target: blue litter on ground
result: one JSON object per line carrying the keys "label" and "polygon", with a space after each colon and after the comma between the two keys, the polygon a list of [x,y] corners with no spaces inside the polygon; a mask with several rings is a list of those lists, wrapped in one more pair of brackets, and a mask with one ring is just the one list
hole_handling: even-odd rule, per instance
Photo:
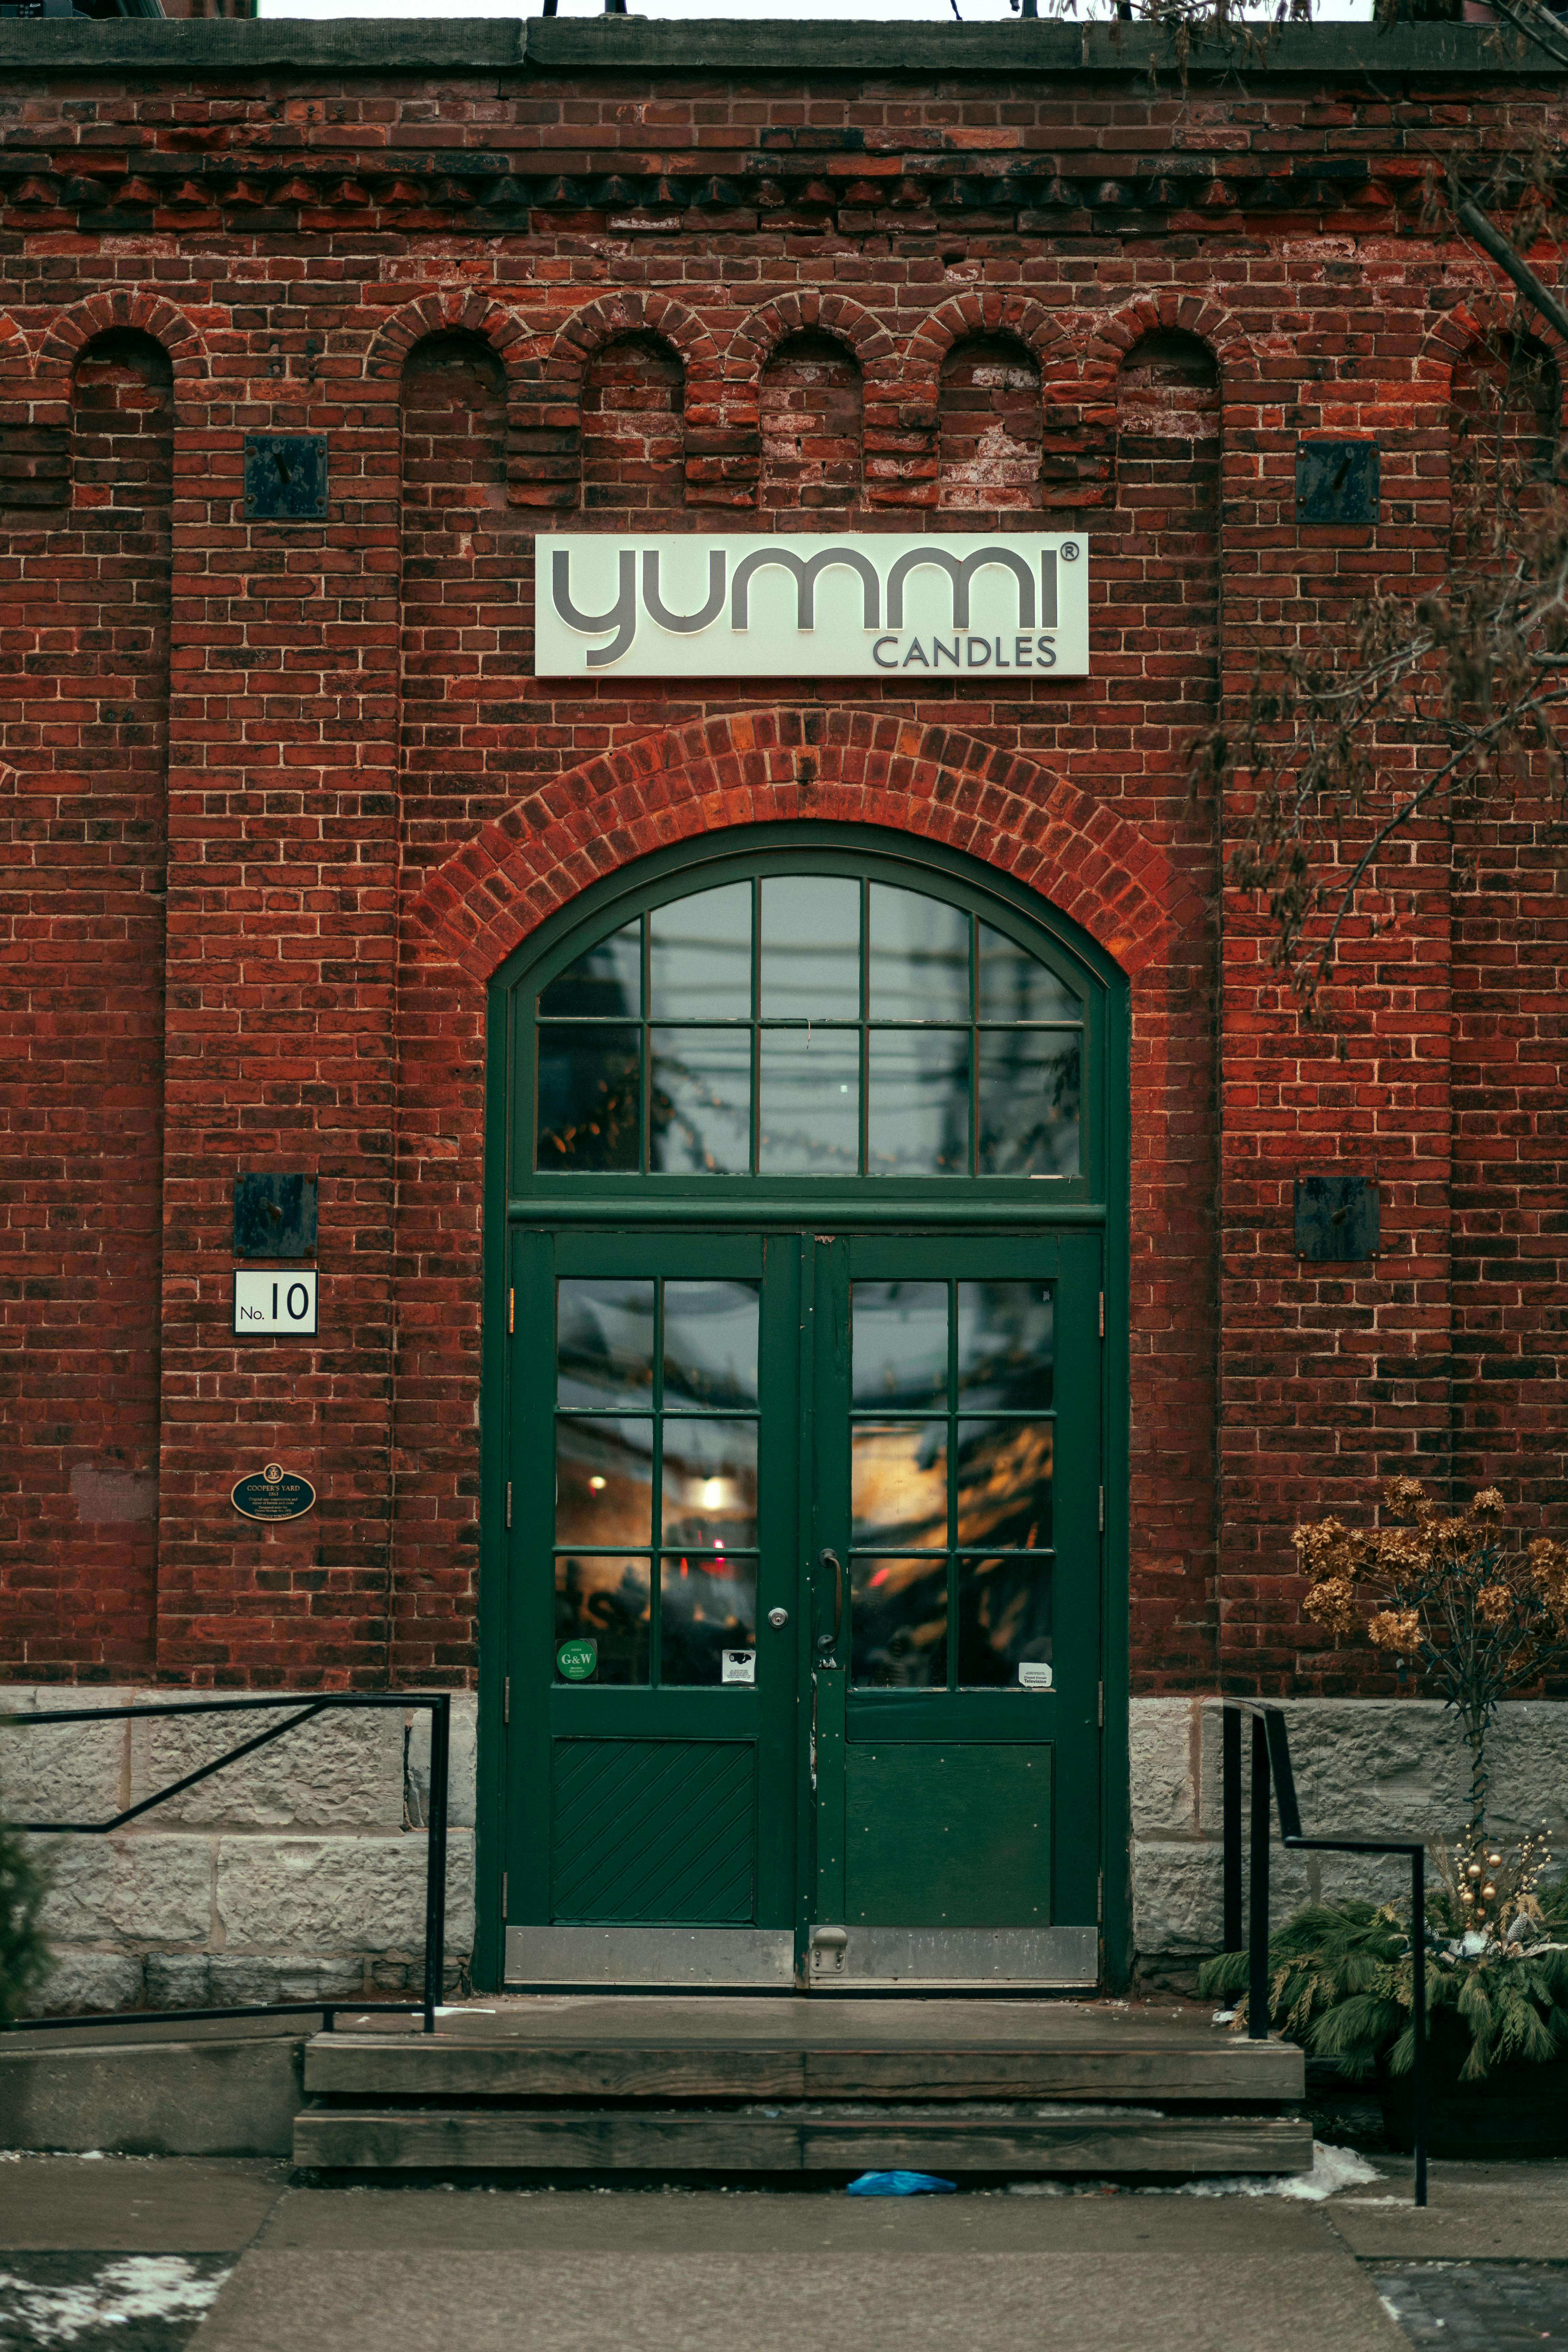
{"label": "blue litter on ground", "polygon": [[955,2183],[946,2179],[915,2171],[898,2170],[866,2172],[847,2185],[847,2193],[853,2196],[907,2196],[926,2193],[951,2193],[955,2191]]}

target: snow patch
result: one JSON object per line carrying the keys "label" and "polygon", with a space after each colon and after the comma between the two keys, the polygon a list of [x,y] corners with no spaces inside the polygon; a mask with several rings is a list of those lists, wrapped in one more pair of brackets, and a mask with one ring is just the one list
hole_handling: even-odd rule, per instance
{"label": "snow patch", "polygon": [[0,2271],[0,2290],[9,2305],[6,2319],[24,2323],[26,2332],[22,2340],[38,2347],[68,2346],[86,2331],[135,2321],[198,2319],[206,2312],[229,2272],[200,2276],[187,2259],[179,2256],[135,2257],[110,2263],[89,2283],[56,2287],[44,2286]]}
{"label": "snow patch", "polygon": [[[1375,2167],[1355,2151],[1314,2141],[1312,2169],[1306,2174],[1245,2177],[1204,2178],[1171,2186],[1129,2186],[1121,2193],[1144,2196],[1156,2195],[1278,2197],[1319,2202],[1349,2189],[1383,2179]],[[1089,2193],[1114,2193],[1121,2185],[1105,2182],[1067,2184],[1042,2180],[1026,2180],[1008,2184],[1008,2194],[1026,2196],[1069,2196]]]}

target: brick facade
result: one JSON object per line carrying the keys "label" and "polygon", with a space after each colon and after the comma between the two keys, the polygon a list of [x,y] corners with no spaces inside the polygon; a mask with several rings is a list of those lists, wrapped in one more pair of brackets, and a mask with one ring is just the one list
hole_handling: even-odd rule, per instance
{"label": "brick facade", "polygon": [[[474,1674],[484,983],[534,924],[596,877],[668,840],[791,814],[907,828],[987,859],[1040,890],[1119,959],[1133,997],[1131,1628],[1137,1692],[1378,1693],[1375,1670],[1298,1623],[1288,1528],[1303,1506],[1357,1507],[1371,1476],[1398,1465],[1462,1486],[1493,1475],[1543,1516],[1563,1498],[1561,908],[1548,813],[1521,803],[1413,838],[1388,863],[1394,921],[1348,942],[1340,1045],[1304,1035],[1269,974],[1256,911],[1219,887],[1237,814],[1191,799],[1189,743],[1268,643],[1330,621],[1373,582],[1439,579],[1448,544],[1448,458],[1494,282],[1482,259],[1420,226],[1425,163],[1453,149],[1493,155],[1561,124],[1563,96],[1455,26],[1406,27],[1361,54],[1341,27],[1288,32],[1267,70],[1151,88],[1140,51],[1061,26],[911,31],[897,62],[798,27],[704,53],[696,32],[564,20],[479,28],[250,26],[0,26],[0,730],[5,1456],[0,1471],[0,1633],[16,1679],[275,1687],[467,1684]],[[1080,527],[1095,555],[1092,676],[911,695],[898,682],[569,685],[531,677],[532,534],[574,512],[605,529]],[[331,1326],[306,1357],[237,1347],[228,1333],[230,1186],[237,1170],[314,1170]],[[1331,1168],[1378,1175],[1384,1251],[1371,1265],[1308,1270],[1293,1256],[1291,1178]],[[331,509],[324,523],[244,520],[240,446],[258,428],[330,436]],[[1375,530],[1298,526],[1292,472],[1303,436],[1374,435],[1384,498]],[[233,1478],[278,1450],[318,1484],[320,1509],[297,1528],[246,1532],[226,1503]]]}

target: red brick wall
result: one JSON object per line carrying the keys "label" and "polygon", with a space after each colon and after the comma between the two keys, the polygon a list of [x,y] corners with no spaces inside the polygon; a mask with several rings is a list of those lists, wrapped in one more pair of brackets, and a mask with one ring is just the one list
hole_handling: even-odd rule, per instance
{"label": "red brick wall", "polygon": [[0,1008],[5,1286],[3,1303],[5,1605],[11,1641],[37,1672],[134,1675],[153,1666],[159,1450],[159,1350],[173,403],[169,358],[149,336],[120,329],[89,341],[70,378],[70,425],[20,423],[23,449],[58,451],[60,471],[30,479],[69,501],[7,510],[3,746],[9,766]]}
{"label": "red brick wall", "polygon": [[[1128,958],[1135,1003],[1131,1320],[1134,1657],[1139,1688],[1371,1686],[1298,1626],[1288,1528],[1301,1507],[1359,1507],[1369,1476],[1394,1463],[1518,1459],[1540,1505],[1561,1495],[1563,1425],[1549,1347],[1557,1307],[1554,866],[1534,817],[1483,839],[1484,888],[1463,895],[1450,1006],[1447,840],[1436,827],[1391,860],[1400,919],[1348,943],[1344,1045],[1305,1038],[1268,974],[1254,911],[1218,892],[1237,817],[1190,799],[1191,736],[1254,671],[1258,648],[1335,619],[1371,580],[1437,578],[1446,551],[1449,376],[1485,268],[1422,233],[1405,135],[1455,128],[1493,151],[1540,111],[1519,77],[1414,87],[1398,129],[1360,87],[1282,77],[1181,95],[1123,75],[739,82],[534,70],[397,76],[283,73],[172,97],[166,78],[65,76],[24,93],[31,180],[0,189],[0,616],[8,851],[5,1370],[25,1440],[0,1475],[0,1612],[13,1671],[247,1682],[465,1679],[473,1669],[483,977],[458,943],[479,938],[492,961],[595,872],[666,837],[780,809],[931,826],[979,855],[1005,855]],[[532,530],[574,514],[612,528],[902,528],[1039,509],[1092,548],[1096,656],[1091,678],[696,688],[535,680],[529,632]],[[228,1334],[230,1184],[242,1167],[319,1174],[327,1328],[306,1354]],[[1376,1171],[1390,1241],[1375,1266],[1304,1271],[1290,1244],[1291,1176],[1322,1166]],[[1302,432],[1375,432],[1385,492],[1375,532],[1299,528],[1290,483]],[[268,427],[331,436],[327,523],[247,524],[238,498],[241,436]],[[132,478],[123,444],[173,448],[173,499],[138,525],[51,503],[70,418],[79,448]],[[318,1480],[321,1509],[293,1529],[239,1529],[226,1488],[274,1452]],[[68,1497],[78,1462],[150,1473],[157,1447],[160,1522],[88,1523]],[[130,328],[165,352],[173,389],[103,375],[71,356],[104,328]],[[1118,898],[1154,877],[1165,909],[1129,943]],[[153,1360],[162,1191],[162,1365]],[[167,952],[154,901],[167,830]]]}

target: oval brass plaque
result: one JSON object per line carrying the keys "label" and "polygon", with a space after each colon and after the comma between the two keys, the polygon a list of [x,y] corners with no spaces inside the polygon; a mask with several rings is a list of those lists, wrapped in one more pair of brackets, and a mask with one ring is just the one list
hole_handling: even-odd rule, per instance
{"label": "oval brass plaque", "polygon": [[310,1482],[272,1462],[260,1472],[241,1478],[231,1490],[231,1502],[237,1512],[250,1518],[264,1521],[286,1521],[303,1516],[314,1507],[316,1493]]}

